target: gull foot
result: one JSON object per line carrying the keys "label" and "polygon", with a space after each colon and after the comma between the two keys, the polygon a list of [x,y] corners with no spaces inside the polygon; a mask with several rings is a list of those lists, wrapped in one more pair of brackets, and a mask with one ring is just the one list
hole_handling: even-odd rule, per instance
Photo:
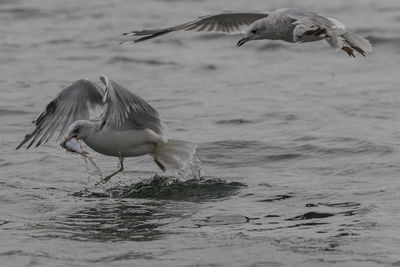
{"label": "gull foot", "polygon": [[99,182],[95,184],[96,186],[99,185],[107,183],[110,181],[111,177],[115,175],[115,172],[114,174],[106,176],[106,177]]}
{"label": "gull foot", "polygon": [[343,50],[351,57],[355,57],[354,52],[354,50],[350,47],[344,46],[346,47],[342,47],[342,51]]}

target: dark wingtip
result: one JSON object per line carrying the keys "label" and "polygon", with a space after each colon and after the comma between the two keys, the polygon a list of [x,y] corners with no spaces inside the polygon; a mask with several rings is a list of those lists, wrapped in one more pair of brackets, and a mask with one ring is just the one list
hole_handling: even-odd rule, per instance
{"label": "dark wingtip", "polygon": [[27,149],[28,149],[34,144],[35,140],[36,139],[32,140],[26,148]]}
{"label": "dark wingtip", "polygon": [[16,150],[20,149],[28,140],[26,138],[14,149]]}

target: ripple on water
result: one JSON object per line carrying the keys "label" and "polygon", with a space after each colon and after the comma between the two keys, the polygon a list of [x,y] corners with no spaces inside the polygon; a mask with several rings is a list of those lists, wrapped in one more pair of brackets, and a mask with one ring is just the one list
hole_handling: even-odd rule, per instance
{"label": "ripple on water", "polygon": [[194,223],[197,227],[208,226],[226,225],[239,224],[248,223],[251,219],[247,217],[239,214],[229,215],[218,215],[220,214],[216,215],[210,216],[204,219]]}
{"label": "ripple on water", "polygon": [[178,63],[177,62],[169,61],[164,61],[153,59],[143,59],[135,58],[124,56],[112,56],[108,61],[109,64],[131,63],[140,64],[150,65],[154,66],[173,65],[178,65]]}
{"label": "ripple on water", "polygon": [[337,203],[318,203],[318,205],[322,205],[330,207],[336,207],[340,208],[351,207],[356,207],[361,205],[360,203],[354,202],[341,202]]}
{"label": "ripple on water", "polygon": [[35,233],[31,236],[38,238],[59,238],[80,241],[120,241],[124,240],[139,241],[145,241],[156,240],[164,237],[167,233],[162,230],[161,227],[177,220],[183,216],[180,212],[185,211],[178,211],[164,212],[165,208],[163,204],[155,202],[149,202],[141,204],[136,204],[120,201],[116,202],[100,202],[94,205],[89,205],[57,216],[44,223],[35,224],[31,226]]}
{"label": "ripple on water", "polygon": [[313,212],[307,212],[307,213],[287,219],[285,220],[292,221],[307,220],[314,219],[318,219],[330,217],[335,215],[331,213]]}
{"label": "ripple on water", "polygon": [[0,109],[0,116],[18,115],[32,114],[30,113],[32,112],[29,112],[22,110],[3,109]]}
{"label": "ripple on water", "polygon": [[261,200],[258,200],[258,202],[271,202],[283,200],[295,197],[293,193],[289,193],[287,194],[283,194],[275,195],[274,197]]}
{"label": "ripple on water", "polygon": [[59,39],[54,39],[48,40],[43,43],[53,45],[58,45],[63,44],[70,43],[74,42],[74,39],[66,38],[57,38]]}
{"label": "ripple on water", "polygon": [[[386,155],[394,152],[391,147],[360,139],[343,137],[336,137],[334,138],[327,138],[318,140],[318,142],[314,142],[314,139],[307,138],[304,140],[295,139],[295,142],[281,143],[272,145],[257,141],[239,140],[225,140],[200,144],[198,152],[203,163],[231,168],[257,166],[265,166],[280,162],[298,161],[322,156],[331,158],[336,157],[350,156],[375,153],[381,155]],[[244,121],[240,120],[230,120],[216,122],[222,124],[234,124],[251,123],[248,121]]]}
{"label": "ripple on water", "polygon": [[374,35],[370,35],[366,37],[373,45],[382,44],[392,44],[399,45],[400,43],[400,38],[396,37],[389,38],[385,37],[377,36]]}
{"label": "ripple on water", "polygon": [[[287,143],[272,145],[257,141],[239,140],[225,140],[200,144],[202,145],[197,149],[202,162],[223,167],[235,168],[239,167],[260,166],[264,166],[269,163],[295,161],[324,156],[329,158],[336,157],[351,156],[360,154],[375,153],[380,155],[384,155],[392,153],[393,149],[387,146],[359,139],[343,137],[337,137],[320,140],[316,143],[313,139],[307,138],[304,140],[298,140],[294,143]],[[216,122],[219,124],[235,124],[252,123],[247,121],[241,119],[235,120],[226,120]],[[297,141],[301,141],[300,145]]]}
{"label": "ripple on water", "polygon": [[200,69],[208,71],[216,71],[218,69],[217,65],[211,64],[205,64],[207,65],[202,65],[200,68]]}
{"label": "ripple on water", "polygon": [[253,123],[253,122],[249,120],[243,119],[238,118],[238,119],[221,120],[220,120],[215,123],[223,125],[228,124],[234,125],[247,124]]}
{"label": "ripple on water", "polygon": [[4,14],[8,14],[14,16],[15,19],[24,19],[39,18],[39,19],[50,15],[41,9],[36,8],[20,7],[16,7],[14,8],[4,8],[0,9],[0,13]]}
{"label": "ripple on water", "polygon": [[198,149],[198,154],[200,155],[201,161],[205,163],[217,165],[220,167],[236,167],[259,166],[263,166],[267,163],[274,162],[284,162],[292,160],[297,160],[308,156],[304,153],[292,153],[295,149],[289,145],[288,146],[270,145],[258,141],[236,140],[224,140],[215,142],[203,143]]}

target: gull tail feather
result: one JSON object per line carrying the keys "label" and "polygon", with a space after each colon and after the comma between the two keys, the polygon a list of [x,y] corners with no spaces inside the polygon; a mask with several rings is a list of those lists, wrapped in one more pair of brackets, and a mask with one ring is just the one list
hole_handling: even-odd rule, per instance
{"label": "gull tail feather", "polygon": [[365,56],[370,52],[372,52],[372,46],[370,42],[366,39],[362,37],[351,32],[347,31],[347,32],[342,35],[342,36],[345,40],[351,47],[352,48],[364,56]]}
{"label": "gull tail feather", "polygon": [[339,50],[341,49],[347,53],[351,57],[355,57],[355,50],[362,55],[365,56],[372,51],[372,46],[369,41],[362,37],[353,33],[347,31],[344,33],[339,35],[332,31],[328,31],[328,36],[327,34],[326,40],[332,48]]}
{"label": "gull tail feather", "polygon": [[197,145],[193,143],[179,140],[175,140],[169,139],[167,143],[158,143],[154,152],[153,151],[154,159],[155,163],[165,172],[167,168],[170,169],[170,168],[178,170],[186,169],[187,164],[193,160],[193,156],[196,150]]}

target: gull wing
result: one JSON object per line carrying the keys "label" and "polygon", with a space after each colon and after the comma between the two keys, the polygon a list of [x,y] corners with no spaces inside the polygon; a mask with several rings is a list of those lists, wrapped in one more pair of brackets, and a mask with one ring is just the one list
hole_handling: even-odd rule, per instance
{"label": "gull wing", "polygon": [[103,96],[103,90],[96,84],[86,79],[81,79],[73,83],[65,88],[46,106],[45,110],[33,123],[33,125],[29,133],[25,135],[24,140],[15,148],[18,149],[30,140],[27,150],[36,142],[36,147],[42,143],[48,141],[59,128],[60,132],[58,138],[64,135],[70,124],[77,120],[85,120],[89,119],[89,110],[97,106],[103,106],[102,100]]}
{"label": "gull wing", "polygon": [[320,37],[328,35],[330,31],[334,31],[335,33],[340,35],[345,32],[345,26],[336,20],[335,20],[324,17],[316,13],[310,11],[302,10],[288,9],[288,16],[292,19],[295,26],[293,33],[293,41],[296,42],[314,41],[320,39]]}
{"label": "gull wing", "polygon": [[347,31],[345,26],[339,21],[333,18],[324,17],[310,11],[288,10],[289,16],[293,21],[293,25],[295,25],[293,32],[293,42],[304,42],[325,39],[332,48],[344,50],[350,57],[355,57],[354,51],[356,51],[362,55],[365,56],[372,51],[372,47],[369,41],[362,37]]}
{"label": "gull wing", "polygon": [[238,34],[243,33],[244,29],[256,21],[265,18],[270,14],[266,11],[234,12],[236,11],[224,11],[200,17],[198,19],[176,26],[158,29],[137,31],[135,30],[129,33],[123,33],[126,35],[139,36],[140,38],[133,40],[126,40],[129,41],[138,42],[150,39],[175,31],[185,30],[186,31],[211,31],[220,32],[228,34]]}
{"label": "gull wing", "polygon": [[126,126],[130,128],[132,126],[141,129],[148,128],[163,137],[164,129],[162,122],[160,121],[158,112],[144,100],[107,77],[101,75],[100,79],[106,87],[103,101],[106,105],[102,118],[102,126],[109,125],[118,127],[122,127]]}

